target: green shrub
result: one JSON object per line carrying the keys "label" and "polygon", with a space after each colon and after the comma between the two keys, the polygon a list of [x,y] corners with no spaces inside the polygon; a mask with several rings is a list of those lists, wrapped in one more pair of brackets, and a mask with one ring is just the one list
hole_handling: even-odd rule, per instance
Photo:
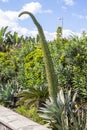
{"label": "green shrub", "polygon": [[30,106],[32,107],[28,108],[24,106],[21,106],[17,108],[16,111],[20,114],[36,122],[40,124],[45,124],[46,122],[42,120],[42,118],[38,115],[37,110],[38,109],[34,106]]}
{"label": "green shrub", "polygon": [[59,52],[60,56],[58,61],[58,65],[56,69],[57,69],[58,75],[58,81],[59,85],[63,88],[70,86],[72,87],[73,91],[75,91],[78,87],[79,93],[81,100],[85,99],[86,101],[87,97],[87,86],[86,88],[87,84],[87,45],[86,41],[81,41],[80,39],[76,39],[75,36],[73,39],[69,40],[68,41],[68,42],[63,45],[61,45]]}
{"label": "green shrub", "polygon": [[12,76],[13,78],[16,74],[16,70],[15,72],[16,67],[13,61],[9,55],[9,54],[4,52],[0,52],[0,83],[2,83],[2,84],[6,82],[10,79],[12,79]]}
{"label": "green shrub", "polygon": [[42,54],[42,50],[40,48],[36,48],[35,50],[31,52],[27,55],[25,56],[24,61],[24,73],[26,80],[27,84],[25,85],[30,86],[34,86],[35,83],[37,85],[42,83],[45,82],[46,78],[45,77],[45,73],[44,64],[42,58],[43,58]]}

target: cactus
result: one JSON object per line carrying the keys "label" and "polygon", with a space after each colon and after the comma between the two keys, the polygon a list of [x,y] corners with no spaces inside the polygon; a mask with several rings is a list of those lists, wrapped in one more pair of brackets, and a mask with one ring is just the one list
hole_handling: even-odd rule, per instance
{"label": "cactus", "polygon": [[48,82],[48,87],[49,95],[52,99],[54,103],[55,102],[57,105],[57,95],[58,83],[57,76],[56,76],[52,60],[51,55],[49,50],[48,45],[46,41],[45,36],[43,30],[41,26],[38,22],[36,18],[35,18],[33,14],[27,11],[24,11],[20,13],[19,16],[19,17],[24,14],[28,14],[32,19],[38,30],[40,38],[40,42],[42,47],[43,57],[45,65],[46,73],[47,80]]}

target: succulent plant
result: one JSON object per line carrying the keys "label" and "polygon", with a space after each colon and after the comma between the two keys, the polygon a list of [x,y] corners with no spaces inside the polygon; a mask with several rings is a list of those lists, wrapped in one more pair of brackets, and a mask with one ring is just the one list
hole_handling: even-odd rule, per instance
{"label": "succulent plant", "polygon": [[40,115],[39,113],[40,117],[42,117],[48,124],[49,122],[49,126],[53,129],[51,130],[85,130],[86,120],[86,113],[85,109],[83,109],[80,105],[79,108],[76,102],[77,92],[77,90],[75,93],[72,98],[71,94],[72,96],[71,92],[71,88],[70,90],[68,90],[67,94],[64,95],[63,90],[61,89],[58,94],[57,97],[57,106],[52,100],[51,98],[50,101],[45,104],[45,107],[41,107],[40,110]]}

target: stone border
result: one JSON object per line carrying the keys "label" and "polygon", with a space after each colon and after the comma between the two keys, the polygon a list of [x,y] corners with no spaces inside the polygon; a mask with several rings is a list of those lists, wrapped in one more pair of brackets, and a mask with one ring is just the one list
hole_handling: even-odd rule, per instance
{"label": "stone border", "polygon": [[17,113],[9,109],[2,106],[0,106],[0,130],[5,130],[3,129],[8,130],[51,130],[47,128],[46,127],[35,122]]}

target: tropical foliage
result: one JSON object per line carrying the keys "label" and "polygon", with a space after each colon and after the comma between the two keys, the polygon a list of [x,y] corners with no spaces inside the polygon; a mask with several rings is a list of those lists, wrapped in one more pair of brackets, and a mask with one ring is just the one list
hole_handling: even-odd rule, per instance
{"label": "tropical foliage", "polygon": [[[7,31],[8,27],[2,27],[0,30],[0,102],[7,107],[13,108],[18,107],[17,111],[22,114],[22,113],[26,115],[28,111],[28,117],[32,117],[32,119],[38,122],[43,119],[38,116],[38,112],[41,111],[41,116],[43,115],[44,119],[48,122],[53,130],[65,130],[69,129],[69,130],[73,129],[80,130],[84,129],[85,125],[85,115],[82,107],[81,106],[86,103],[87,97],[87,35],[84,31],[80,37],[76,36],[71,36],[68,38],[61,38],[61,28],[59,28],[59,34],[55,40],[50,42],[46,41],[42,28],[32,14],[28,12],[25,12],[20,14],[21,15],[26,13],[30,15],[36,25],[38,29],[39,33],[36,38],[19,36],[17,32],[12,33]],[[38,118],[35,120],[33,114],[33,111]],[[38,105],[43,106],[39,110]],[[78,89],[78,95],[76,93]],[[76,97],[75,99],[75,95],[77,95]],[[25,109],[25,105],[27,106]]]}

